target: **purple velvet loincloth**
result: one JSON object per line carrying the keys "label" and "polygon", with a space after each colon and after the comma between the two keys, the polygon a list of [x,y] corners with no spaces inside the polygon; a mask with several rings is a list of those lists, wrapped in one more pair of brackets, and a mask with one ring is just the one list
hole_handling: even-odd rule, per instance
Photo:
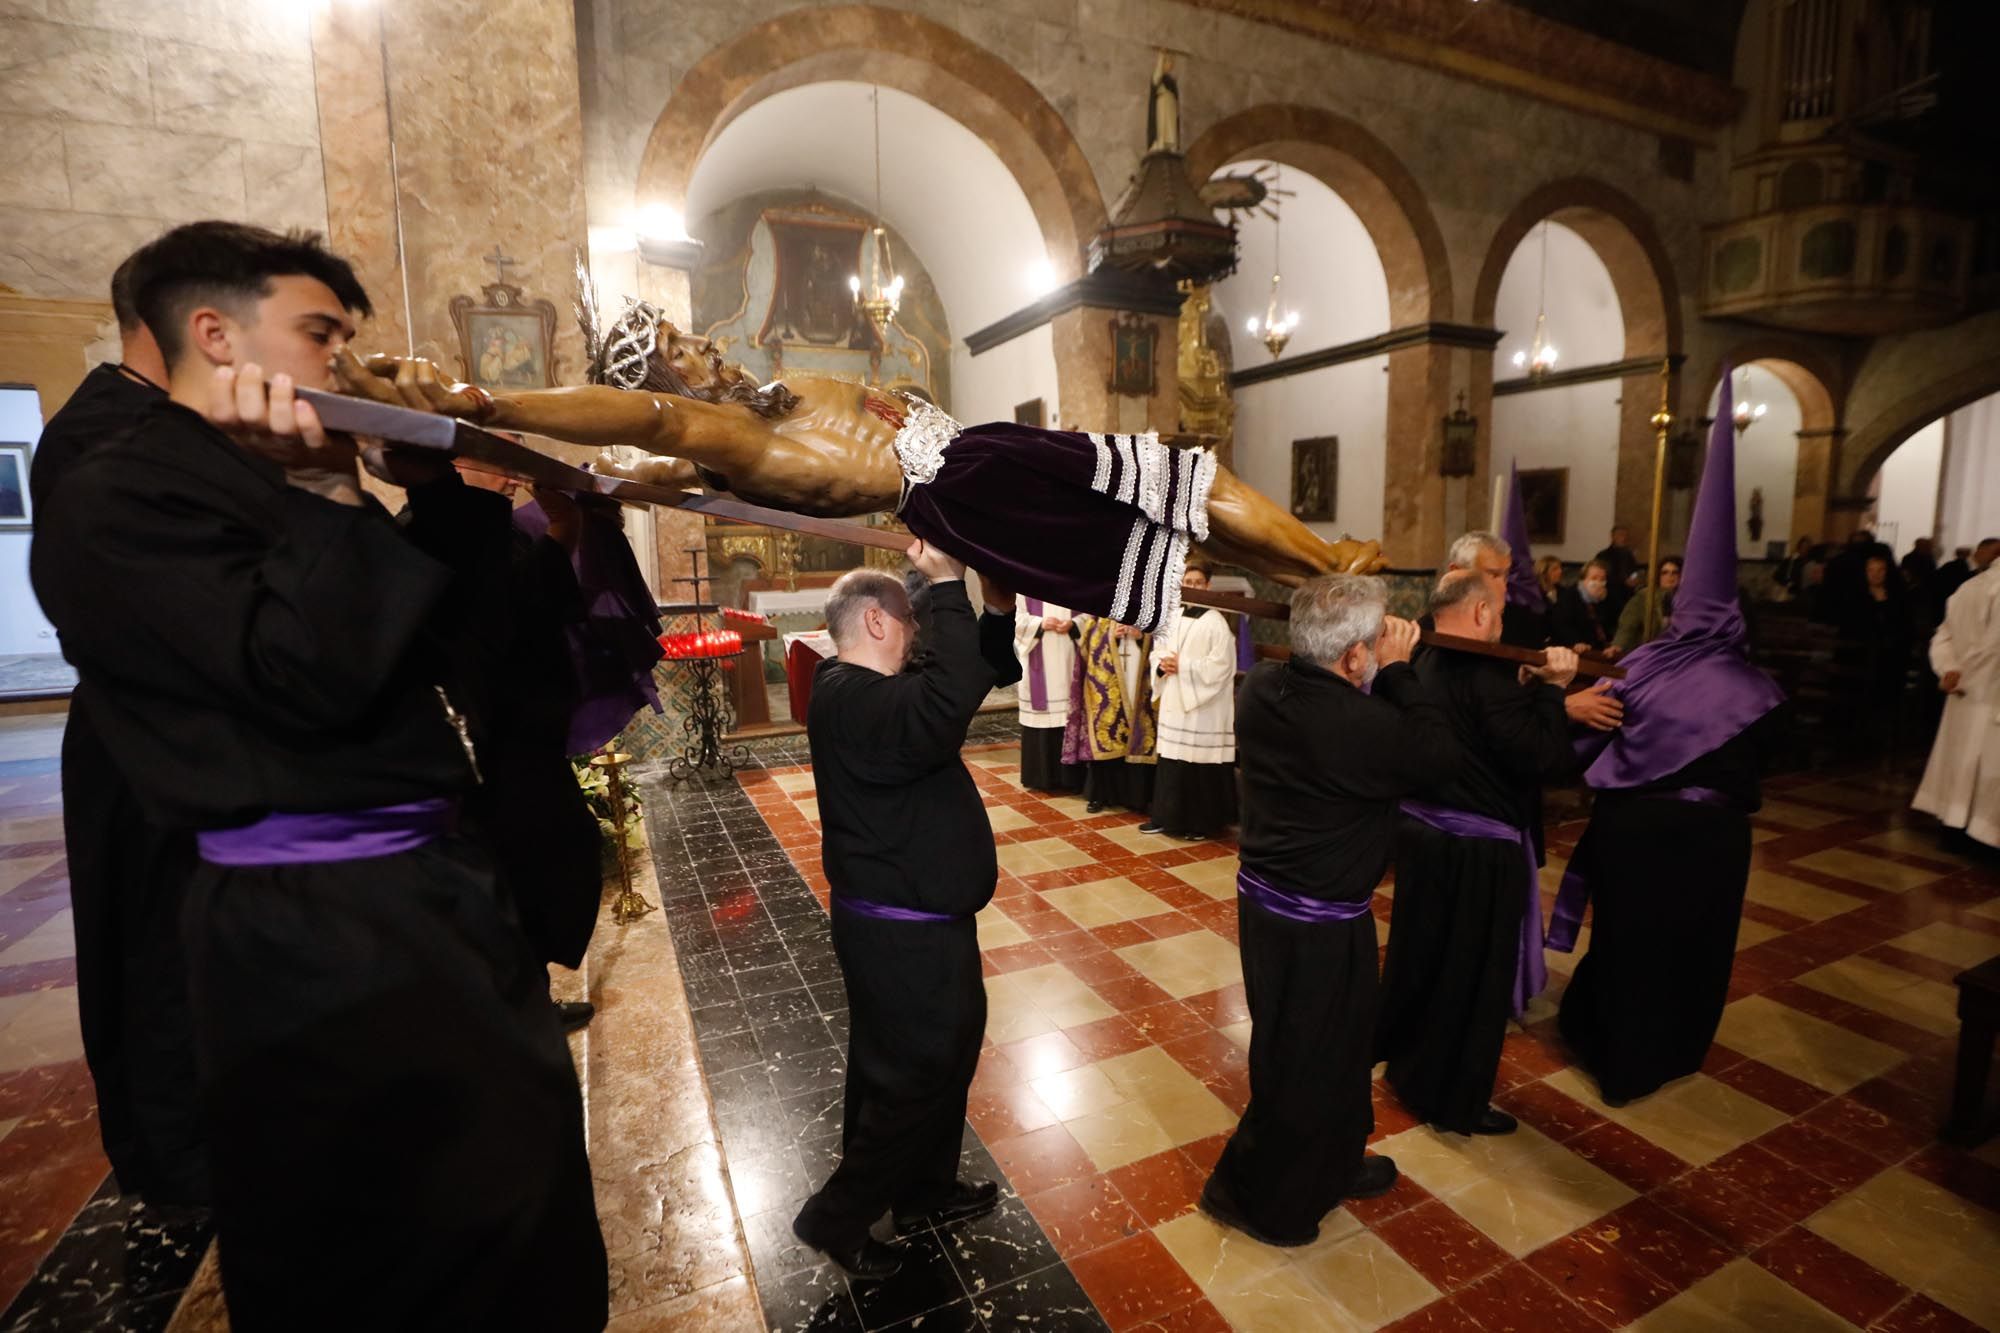
{"label": "purple velvet loincloth", "polygon": [[926,402],[910,401],[910,416],[895,441],[907,483],[899,514],[912,533],[1018,593],[1150,631],[1179,617],[1180,584],[1190,543],[1208,536],[1207,501],[1217,466],[1213,454],[1203,449],[1173,449],[1151,435],[1100,435],[997,423],[964,428]]}

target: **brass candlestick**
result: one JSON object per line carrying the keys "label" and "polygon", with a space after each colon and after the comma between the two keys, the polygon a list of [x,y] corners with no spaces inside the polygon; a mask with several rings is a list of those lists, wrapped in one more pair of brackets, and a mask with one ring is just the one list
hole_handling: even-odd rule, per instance
{"label": "brass candlestick", "polygon": [[1661,408],[1650,418],[1657,434],[1648,551],[1648,599],[1644,620],[1644,639],[1649,641],[1658,631],[1661,615],[1661,593],[1659,587],[1659,561],[1660,531],[1663,515],[1663,495],[1669,433],[1673,422],[1670,406],[1672,362],[1664,359],[1660,370],[1661,388]]}
{"label": "brass candlestick", "polygon": [[628,823],[630,818],[628,796],[623,770],[631,755],[617,752],[608,743],[605,750],[591,758],[590,764],[605,771],[612,810],[622,887],[612,906],[613,919],[622,924],[637,920],[656,907],[634,889],[630,857]]}

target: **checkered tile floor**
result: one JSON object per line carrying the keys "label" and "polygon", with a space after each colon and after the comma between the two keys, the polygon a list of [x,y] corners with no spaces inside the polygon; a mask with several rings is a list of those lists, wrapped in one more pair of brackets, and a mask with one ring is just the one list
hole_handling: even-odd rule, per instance
{"label": "checkered tile floor", "polygon": [[[1705,1070],[1625,1108],[1608,1109],[1569,1062],[1554,1030],[1555,1003],[1575,959],[1551,953],[1552,987],[1508,1035],[1496,1100],[1523,1121],[1515,1136],[1470,1140],[1417,1127],[1378,1082],[1375,1148],[1396,1158],[1404,1178],[1389,1195],[1330,1214],[1314,1247],[1280,1252],[1218,1228],[1193,1209],[1198,1190],[1247,1098],[1248,1020],[1235,944],[1234,847],[1140,836],[1130,814],[1086,815],[1081,801],[1022,790],[1014,750],[982,746],[965,754],[991,812],[1002,868],[999,893],[978,921],[992,1013],[968,1119],[1103,1320],[1114,1329],[1403,1330],[1937,1330],[2000,1327],[2000,1144],[1968,1155],[1935,1142],[1951,1080],[1956,971],[2000,953],[2000,873],[1942,850],[1934,832],[1906,814],[1907,779],[1809,774],[1773,780],[1761,815],[1730,1003]],[[811,771],[794,767],[742,774],[742,787],[813,892],[825,904]],[[1544,897],[1550,897],[1581,824],[1553,827]],[[1374,904],[1385,937],[1392,889]]]}

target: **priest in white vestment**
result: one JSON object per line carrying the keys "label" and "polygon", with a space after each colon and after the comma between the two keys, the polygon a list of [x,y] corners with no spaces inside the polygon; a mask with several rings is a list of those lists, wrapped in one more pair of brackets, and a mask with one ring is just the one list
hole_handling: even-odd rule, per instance
{"label": "priest in white vestment", "polygon": [[2000,848],[2000,565],[1992,558],[2000,552],[2000,539],[1989,539],[1978,548],[1987,561],[1984,571],[1964,583],[1947,602],[1944,619],[1930,642],[1930,663],[1948,700],[1921,785],[1913,801],[1913,808],[1934,815],[1948,828],[1960,829],[1982,843]]}
{"label": "priest in white vestment", "polygon": [[[1141,831],[1199,840],[1217,836],[1237,820],[1234,719],[1237,648],[1235,627],[1228,615],[1212,608],[1184,606],[1179,622],[1162,625],[1154,635],[1152,689],[1157,708],[1157,755],[1151,816]],[[1183,581],[1184,588],[1207,589],[1208,569],[1190,560]]]}
{"label": "priest in white vestment", "polygon": [[1069,712],[1075,657],[1074,639],[1078,631],[1069,609],[1024,596],[1017,601],[1015,648],[1023,673],[1016,687],[1021,731],[1021,783],[1030,790],[1071,794],[1082,792],[1087,766],[1062,762],[1062,743]]}

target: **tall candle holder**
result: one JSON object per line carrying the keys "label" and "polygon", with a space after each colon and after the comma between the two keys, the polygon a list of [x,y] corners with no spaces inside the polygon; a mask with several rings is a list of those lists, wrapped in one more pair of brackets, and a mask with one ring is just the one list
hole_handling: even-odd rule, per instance
{"label": "tall candle holder", "polygon": [[590,764],[605,771],[607,779],[622,887],[612,906],[613,919],[622,924],[637,920],[656,907],[636,890],[633,883],[628,827],[631,817],[630,798],[623,767],[631,760],[631,755],[615,751],[608,743],[604,750],[591,758]]}
{"label": "tall candle holder", "polygon": [[[671,782],[698,781],[706,784],[724,780],[751,762],[746,745],[727,745],[723,738],[736,720],[722,673],[729,662],[742,669],[743,642],[739,632],[720,624],[720,607],[702,594],[712,579],[701,571],[705,547],[687,548],[692,573],[674,581],[691,585],[691,602],[661,605],[662,614],[693,616],[694,630],[661,635],[662,657],[687,675],[688,712],[682,723],[684,742],[679,753],[667,758],[666,769]],[[703,618],[716,616],[718,623],[710,628]]]}

